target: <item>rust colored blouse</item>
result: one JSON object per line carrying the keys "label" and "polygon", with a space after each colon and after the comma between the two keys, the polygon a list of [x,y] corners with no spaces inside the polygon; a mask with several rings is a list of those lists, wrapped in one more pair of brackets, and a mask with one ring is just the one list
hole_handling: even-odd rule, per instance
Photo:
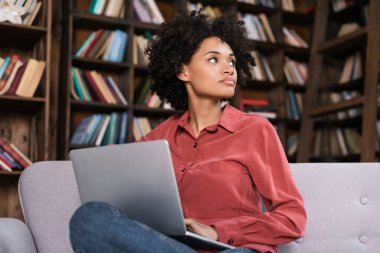
{"label": "rust colored blouse", "polygon": [[[197,139],[188,121],[189,115],[186,111],[182,116],[174,115],[169,118],[144,137],[139,141],[166,139],[169,143],[179,191],[185,217],[194,219],[207,225],[213,225],[217,230],[219,241],[239,247],[254,249],[260,252],[279,252],[276,245],[290,242],[304,235],[306,216],[303,200],[294,182],[287,159],[275,129],[267,119],[242,112],[229,105],[225,105],[219,124],[209,126],[201,131]],[[262,199],[268,212],[262,212]]]}

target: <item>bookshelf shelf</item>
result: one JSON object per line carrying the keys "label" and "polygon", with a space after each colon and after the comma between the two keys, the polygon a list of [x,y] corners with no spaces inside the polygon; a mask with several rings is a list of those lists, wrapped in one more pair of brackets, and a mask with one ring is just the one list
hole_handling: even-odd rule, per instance
{"label": "bookshelf shelf", "polygon": [[148,23],[139,21],[138,20],[134,20],[133,23],[134,29],[139,32],[140,31],[142,32],[147,30],[154,31],[158,30],[160,26],[159,24]]}
{"label": "bookshelf shelf", "polygon": [[96,15],[85,12],[74,11],[72,15],[73,16],[74,26],[78,28],[97,29],[101,28],[114,29],[125,29],[129,27],[130,26],[130,22],[126,19],[117,18],[104,16],[100,15]]}
{"label": "bookshelf shelf", "polygon": [[0,171],[0,176],[2,177],[6,176],[15,177],[19,177],[21,175],[22,171],[15,171],[9,172],[1,170]]}
{"label": "bookshelf shelf", "polygon": [[308,26],[312,25],[314,20],[314,16],[313,13],[309,14],[301,13],[297,12],[283,11],[283,19],[284,23],[292,25],[295,25],[300,26],[298,25],[304,26]]}
{"label": "bookshelf shelf", "polygon": [[336,55],[338,56],[342,54],[345,55],[349,54],[356,49],[352,47],[358,46],[357,45],[362,43],[366,40],[368,31],[367,27],[363,27],[349,34],[331,40],[324,43],[320,46],[318,51],[321,53],[328,55]]}
{"label": "bookshelf shelf", "polygon": [[133,111],[135,116],[156,117],[167,117],[175,114],[179,114],[180,112],[176,110],[163,109],[157,108],[151,108],[140,106],[134,106]]}
{"label": "bookshelf shelf", "polygon": [[284,119],[284,121],[287,127],[292,129],[295,130],[299,130],[301,125],[301,120],[291,119]]}
{"label": "bookshelf shelf", "polygon": [[285,88],[288,90],[292,90],[296,92],[304,93],[306,89],[306,86],[305,85],[291,84],[286,84]]}
{"label": "bookshelf shelf", "polygon": [[252,44],[254,45],[255,49],[266,52],[271,52],[275,50],[278,50],[282,48],[282,45],[278,43],[266,42],[254,40],[252,40]]}
{"label": "bookshelf shelf", "polygon": [[360,155],[358,154],[349,154],[351,155],[341,156],[323,157],[311,157],[310,160],[312,162],[359,162],[360,160]]}
{"label": "bookshelf shelf", "polygon": [[359,78],[361,79],[354,80],[344,83],[335,83],[327,85],[325,86],[327,87],[320,87],[319,90],[320,92],[327,91],[334,92],[349,91],[362,90],[363,88],[363,82],[364,82],[363,78]]}
{"label": "bookshelf shelf", "polygon": [[272,90],[279,87],[283,85],[283,82],[278,81],[276,82],[267,81],[255,80],[247,80],[246,82],[246,86],[241,87],[244,89],[258,90],[265,91]]}
{"label": "bookshelf shelf", "polygon": [[72,99],[71,102],[73,109],[84,110],[88,111],[103,112],[123,111],[129,110],[128,109],[128,107],[124,105],[118,104],[109,104],[100,102],[90,101],[81,101]]}
{"label": "bookshelf shelf", "polygon": [[284,44],[281,46],[283,46],[285,54],[296,60],[301,61],[305,61],[305,62],[309,60],[310,52],[309,48],[305,48],[292,46],[290,45]]}
{"label": "bookshelf shelf", "polygon": [[78,145],[70,144],[69,149],[69,150],[78,149],[88,148],[95,147],[95,145]]}
{"label": "bookshelf shelf", "polygon": [[6,110],[15,111],[27,111],[29,112],[41,109],[45,104],[46,100],[45,98],[36,98],[38,97],[27,98],[15,96],[0,95],[0,107],[5,107],[9,108]]}
{"label": "bookshelf shelf", "polygon": [[327,121],[325,120],[316,120],[314,124],[316,128],[319,128],[331,126],[341,128],[349,127],[347,128],[354,127],[359,127],[361,124],[362,120],[362,116],[355,116],[357,117],[352,117],[340,120],[331,120]]}
{"label": "bookshelf shelf", "polygon": [[0,23],[0,47],[12,47],[24,49],[30,49],[43,38],[46,36],[47,28],[43,27],[33,26],[21,25],[6,23]]}
{"label": "bookshelf shelf", "polygon": [[130,68],[130,64],[123,62],[119,63],[119,62],[106,61],[102,60],[96,60],[88,58],[82,57],[72,57],[72,65],[76,67],[87,69],[93,69],[103,71],[118,72],[122,72],[127,70]]}
{"label": "bookshelf shelf", "polygon": [[269,16],[270,16],[279,12],[280,12],[280,9],[278,8],[273,8],[260,5],[256,4],[252,4],[241,2],[237,2],[237,7],[238,11],[243,12],[248,12],[252,14],[259,14],[263,13]]}
{"label": "bookshelf shelf", "polygon": [[325,115],[352,108],[362,106],[364,100],[362,96],[349,100],[340,102],[340,103],[321,105],[316,108],[315,108],[309,112],[309,116],[312,117],[316,117]]}
{"label": "bookshelf shelf", "polygon": [[147,75],[149,72],[149,70],[147,66],[137,65],[134,66],[134,71],[136,75]]}

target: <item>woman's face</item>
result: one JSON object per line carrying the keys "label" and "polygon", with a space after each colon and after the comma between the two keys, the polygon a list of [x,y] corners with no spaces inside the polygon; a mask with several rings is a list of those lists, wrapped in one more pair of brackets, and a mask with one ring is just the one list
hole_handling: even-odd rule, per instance
{"label": "woman's face", "polygon": [[236,60],[231,48],[226,42],[222,42],[220,38],[216,37],[211,37],[206,39],[201,43],[199,48],[192,57],[192,58],[189,64],[183,66],[182,72],[177,76],[185,83],[189,96],[196,96],[200,98],[207,98],[216,99],[229,98],[234,95],[236,86],[237,76],[235,65]]}

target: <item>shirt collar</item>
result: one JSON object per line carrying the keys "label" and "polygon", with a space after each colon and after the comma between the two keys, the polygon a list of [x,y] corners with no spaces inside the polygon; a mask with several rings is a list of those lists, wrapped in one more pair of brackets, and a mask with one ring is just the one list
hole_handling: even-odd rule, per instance
{"label": "shirt collar", "polygon": [[[240,118],[241,112],[235,108],[228,104],[226,104],[224,108],[220,119],[217,125],[222,127],[229,131],[229,132],[234,133],[237,129],[238,123]],[[178,126],[182,128],[185,128],[186,124],[188,124],[189,116],[189,112],[187,111],[183,113],[178,122]],[[216,129],[216,126],[210,126],[206,128],[207,130],[212,131]]]}

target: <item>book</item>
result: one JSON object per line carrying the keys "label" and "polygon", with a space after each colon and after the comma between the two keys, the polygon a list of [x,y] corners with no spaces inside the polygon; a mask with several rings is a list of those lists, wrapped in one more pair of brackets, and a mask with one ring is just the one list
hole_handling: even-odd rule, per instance
{"label": "book", "polygon": [[111,76],[109,76],[105,79],[107,80],[107,84],[109,84],[112,89],[113,90],[114,90],[116,94],[118,99],[122,104],[126,105],[128,104],[126,100],[116,84]]}
{"label": "book", "polygon": [[32,164],[32,161],[22,152],[12,143],[8,142],[6,139],[2,138],[0,138],[0,147],[6,152],[13,157],[13,159],[19,163],[24,169]]}
{"label": "book", "polygon": [[13,82],[15,78],[17,73],[20,68],[24,63],[20,60],[17,60],[17,61],[14,67],[13,68],[11,73],[8,79],[5,83],[4,87],[0,90],[0,95],[2,95],[7,94],[10,89]]}
{"label": "book", "polygon": [[30,82],[32,79],[36,70],[37,70],[38,66],[39,65],[37,60],[31,58],[27,61],[26,68],[21,79],[18,87],[15,94],[19,96],[25,96],[27,90]]}
{"label": "book", "polygon": [[85,143],[86,137],[88,133],[88,130],[87,130],[93,121],[95,117],[95,115],[90,115],[90,116],[83,118],[78,125],[75,130],[71,138],[70,143],[71,144],[76,144],[80,145]]}
{"label": "book", "polygon": [[117,62],[121,62],[123,59],[127,41],[127,34],[124,32],[120,30],[116,30],[114,33],[114,35],[111,44],[110,43],[111,50],[108,56],[108,60]]}
{"label": "book", "polygon": [[15,95],[17,89],[23,76],[27,65],[27,61],[22,61],[23,64],[22,65],[18,70],[16,73],[12,83],[10,86],[9,91],[8,89],[7,95]]}
{"label": "book", "polygon": [[19,59],[19,56],[17,54],[13,54],[10,59],[9,63],[5,69],[2,78],[0,80],[0,93],[4,87],[5,87],[6,83],[10,76],[15,65]]}
{"label": "book", "polygon": [[120,127],[120,132],[119,134],[117,143],[120,144],[126,143],[127,130],[128,120],[128,116],[127,112],[123,112],[122,114],[121,112]]}
{"label": "book", "polygon": [[87,81],[89,89],[90,92],[92,97],[97,101],[107,103],[107,100],[104,95],[100,89],[100,88],[93,78],[90,73],[90,71],[83,71],[83,73]]}
{"label": "book", "polygon": [[104,121],[100,127],[100,130],[97,137],[95,141],[95,146],[100,146],[105,135],[106,131],[106,130],[108,127],[110,119],[110,115],[105,115],[104,118],[105,118]]}
{"label": "book", "polygon": [[34,6],[33,7],[31,12],[29,12],[23,20],[23,24],[30,25],[32,25],[34,21],[37,16],[38,13],[42,6],[42,2],[35,2]]}
{"label": "book", "polygon": [[[37,89],[40,82],[45,69],[46,63],[45,61],[38,61],[38,64],[29,82],[29,84],[25,90],[26,91],[22,91],[23,94],[19,96],[29,97],[33,97]],[[17,95],[17,90],[16,93]]]}
{"label": "book", "polygon": [[9,65],[11,61],[11,57],[7,56],[9,57],[4,58],[4,60],[1,66],[0,67],[0,80],[2,79],[4,74],[6,70],[8,65]]}
{"label": "book", "polygon": [[[116,17],[119,13],[118,11],[122,9],[124,5],[124,0],[109,0],[106,8],[104,12],[104,15],[109,16]],[[123,17],[124,15],[120,16]]]}

